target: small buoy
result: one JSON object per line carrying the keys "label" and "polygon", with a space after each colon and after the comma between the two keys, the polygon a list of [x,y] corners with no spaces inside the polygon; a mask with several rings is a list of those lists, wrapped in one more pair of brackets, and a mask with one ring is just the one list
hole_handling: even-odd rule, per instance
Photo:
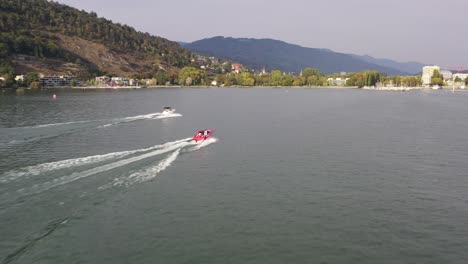
{"label": "small buoy", "polygon": [[57,98],[56,94],[53,94],[52,98],[55,99]]}

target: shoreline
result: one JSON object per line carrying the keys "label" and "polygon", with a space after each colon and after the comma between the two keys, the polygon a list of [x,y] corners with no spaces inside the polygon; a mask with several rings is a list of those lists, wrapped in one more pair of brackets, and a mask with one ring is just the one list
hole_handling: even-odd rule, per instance
{"label": "shoreline", "polygon": [[[172,86],[157,85],[159,86],[140,86],[108,87],[86,86],[62,87],[54,87],[32,88],[18,87],[20,88],[0,88],[1,91],[11,91],[18,90],[22,91],[27,90],[37,90],[60,89],[83,90],[129,90],[152,89],[205,89],[253,89],[327,89],[334,90],[353,89],[371,91],[405,92],[410,91],[433,90],[433,89],[425,87],[364,87],[360,88],[355,86],[354,87],[344,86],[199,86],[201,85],[193,86],[170,85]],[[468,91],[467,89],[448,87],[444,87],[437,90],[462,91]]]}
{"label": "shoreline", "polygon": [[[238,88],[247,89],[252,88],[259,89],[257,88],[276,89],[290,89],[288,88],[297,89],[355,89],[361,89],[357,87],[351,87],[329,86],[211,86],[199,85],[189,86],[173,85],[169,86],[159,85],[157,86],[135,87],[98,87],[94,86],[74,87],[49,87],[55,89],[65,88],[76,89],[108,89],[112,90],[127,89],[151,89],[174,88],[186,88],[209,89],[224,88],[228,89],[233,88]],[[47,89],[49,88],[44,88]]]}

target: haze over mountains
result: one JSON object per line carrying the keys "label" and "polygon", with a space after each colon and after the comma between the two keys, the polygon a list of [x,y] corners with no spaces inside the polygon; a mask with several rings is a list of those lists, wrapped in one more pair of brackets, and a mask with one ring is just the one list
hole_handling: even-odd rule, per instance
{"label": "haze over mountains", "polygon": [[202,54],[239,62],[249,67],[257,69],[261,69],[265,67],[268,71],[277,69],[286,72],[291,72],[298,73],[303,69],[307,67],[317,68],[322,72],[328,74],[340,72],[353,72],[369,70],[375,70],[386,73],[389,75],[408,75],[415,74],[421,71],[422,64],[413,62],[403,63],[387,59],[378,59],[368,56],[361,56],[350,54],[339,53],[327,49],[307,48],[277,40],[269,39],[258,39],[238,38],[222,37],[218,36],[189,43],[178,42],[191,51]]}

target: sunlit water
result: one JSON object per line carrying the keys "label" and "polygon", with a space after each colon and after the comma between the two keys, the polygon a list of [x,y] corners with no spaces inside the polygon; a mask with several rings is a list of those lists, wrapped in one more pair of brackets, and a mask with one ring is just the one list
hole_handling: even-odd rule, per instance
{"label": "sunlit water", "polygon": [[[342,263],[467,263],[468,252],[468,93],[452,93],[445,91],[427,91],[403,93],[349,90],[302,89],[173,89],[110,91],[47,91],[16,93],[0,92],[0,263]],[[199,145],[189,140],[197,129],[215,129],[214,137]],[[176,108],[176,114],[164,117],[159,114],[166,105]],[[52,93],[57,93],[57,99],[52,101]]]}

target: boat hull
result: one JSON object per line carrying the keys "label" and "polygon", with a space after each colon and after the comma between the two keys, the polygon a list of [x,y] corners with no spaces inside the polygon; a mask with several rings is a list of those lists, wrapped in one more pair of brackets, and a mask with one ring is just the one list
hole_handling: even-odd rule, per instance
{"label": "boat hull", "polygon": [[[211,137],[213,133],[213,130],[200,130],[202,131],[198,131],[192,139],[192,140],[196,142],[203,141]],[[209,133],[205,134],[205,132],[206,131]]]}

